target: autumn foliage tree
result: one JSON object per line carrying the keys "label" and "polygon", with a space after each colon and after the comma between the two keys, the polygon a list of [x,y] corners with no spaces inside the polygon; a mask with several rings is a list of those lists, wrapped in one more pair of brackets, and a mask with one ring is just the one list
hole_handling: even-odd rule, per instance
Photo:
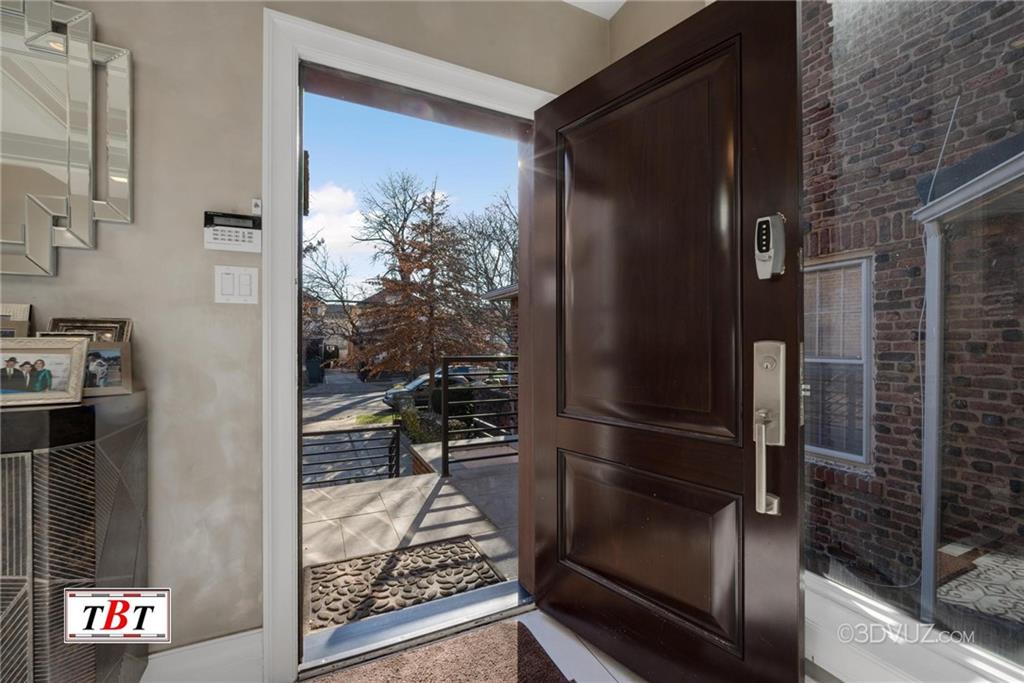
{"label": "autumn foliage tree", "polygon": [[382,180],[364,200],[364,223],[358,235],[358,240],[375,243],[377,260],[385,265],[385,272],[370,283],[378,291],[362,303],[358,311],[359,326],[363,332],[362,359],[373,371],[394,370],[410,372],[425,369],[430,373],[430,384],[444,356],[494,352],[494,331],[501,324],[494,307],[481,298],[470,256],[476,247],[458,221],[451,219],[449,201],[436,185],[428,186],[409,174],[393,174]]}

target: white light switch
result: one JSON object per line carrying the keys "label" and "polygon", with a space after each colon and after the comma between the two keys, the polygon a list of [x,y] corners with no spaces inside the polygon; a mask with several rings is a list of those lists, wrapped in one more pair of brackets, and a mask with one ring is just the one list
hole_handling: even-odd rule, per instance
{"label": "white light switch", "polygon": [[224,266],[217,265],[215,269],[215,303],[258,304],[258,269],[250,267]]}

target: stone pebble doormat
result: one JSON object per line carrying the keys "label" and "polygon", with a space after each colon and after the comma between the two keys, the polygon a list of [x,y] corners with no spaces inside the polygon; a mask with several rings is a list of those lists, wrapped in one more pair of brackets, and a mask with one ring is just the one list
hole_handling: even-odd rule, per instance
{"label": "stone pebble doormat", "polygon": [[354,622],[361,619],[502,582],[504,578],[488,561],[469,537],[451,539],[308,567],[305,571],[307,610],[305,633]]}

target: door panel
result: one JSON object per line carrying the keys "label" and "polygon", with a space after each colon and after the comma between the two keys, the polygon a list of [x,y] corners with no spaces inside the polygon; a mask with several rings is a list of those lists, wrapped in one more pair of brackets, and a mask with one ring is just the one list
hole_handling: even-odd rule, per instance
{"label": "door panel", "polygon": [[[735,440],[738,420],[738,315],[736,241],[736,119],[737,44],[733,42],[706,60],[686,66],[559,131],[562,274],[559,284],[561,290],[563,411],[568,415],[637,426],[656,426]],[[651,358],[660,359],[656,374],[651,372]]]}
{"label": "door panel", "polygon": [[[800,566],[798,398],[800,282],[798,263],[799,131],[794,5],[790,3],[716,2],[547,105],[536,114],[533,217],[528,262],[530,276],[520,291],[528,322],[534,461],[537,604],[544,610],[651,681],[793,681],[801,677],[803,632]],[[754,341],[768,339],[786,342],[786,445],[770,448],[766,489],[782,498],[780,516],[756,514],[751,375]],[[754,219],[778,212],[786,215],[786,274],[760,281],[754,272]]]}
{"label": "door panel", "polygon": [[[563,564],[643,606],[659,611],[664,617],[700,632],[705,631],[728,646],[735,646],[740,602],[739,586],[740,500],[737,496],[574,453],[558,451],[563,463],[560,472],[560,559]],[[630,529],[633,533],[609,535],[607,529]]]}

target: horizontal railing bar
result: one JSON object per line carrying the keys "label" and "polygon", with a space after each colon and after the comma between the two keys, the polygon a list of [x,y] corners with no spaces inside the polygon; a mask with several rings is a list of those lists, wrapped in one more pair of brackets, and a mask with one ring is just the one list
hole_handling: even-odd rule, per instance
{"label": "horizontal railing bar", "polygon": [[487,390],[510,389],[519,387],[519,384],[500,384],[498,385],[457,385],[448,387],[448,391],[455,391],[478,390],[482,391]]}
{"label": "horizontal railing bar", "polygon": [[[488,444],[474,443],[462,443],[458,444],[450,444],[449,449],[450,451],[461,450],[468,450],[484,448],[489,446]],[[518,440],[516,440],[490,445],[497,448],[500,447],[504,447],[508,444],[513,443],[518,443]]]}
{"label": "horizontal railing bar", "polygon": [[365,470],[373,470],[386,469],[388,464],[381,464],[379,465],[370,465],[354,467],[336,468],[324,470],[310,471],[303,471],[303,475],[316,474],[325,474],[335,472],[345,472]]}
{"label": "horizontal railing bar", "polygon": [[507,355],[503,356],[499,355],[469,355],[465,356],[444,356],[441,363],[454,364],[465,362],[475,361],[482,362],[515,362],[519,359],[517,355]]}
{"label": "horizontal railing bar", "polygon": [[453,419],[466,419],[486,417],[511,416],[518,415],[517,411],[507,411],[505,412],[477,413],[466,414],[450,415],[449,417]]}
{"label": "horizontal railing bar", "polygon": [[338,449],[319,451],[314,451],[307,449],[303,449],[300,456],[304,458],[311,457],[317,457],[329,455],[355,455],[363,453],[374,454],[372,453],[390,452],[396,449],[392,446],[380,446],[373,447],[346,449]]}
{"label": "horizontal railing bar", "polygon": [[459,405],[477,403],[511,402],[518,402],[517,398],[508,397],[510,398],[481,399],[474,400],[449,401],[448,405]]}
{"label": "horizontal railing bar", "polygon": [[379,445],[369,449],[352,449],[349,451],[320,451],[307,453],[303,450],[302,455],[303,458],[310,458],[314,456],[334,456],[342,454],[372,453],[376,451],[391,451],[391,446],[387,445]]}
{"label": "horizontal railing bar", "polygon": [[518,451],[510,453],[493,454],[470,457],[462,457],[455,459],[453,458],[449,460],[450,464],[478,461],[490,459],[515,457],[519,456]]}
{"label": "horizontal railing bar", "polygon": [[458,376],[466,377],[470,376],[479,377],[511,375],[517,375],[519,370],[494,370],[496,371],[480,372],[450,372],[448,376],[451,377],[460,377]]}
{"label": "horizontal railing bar", "polygon": [[382,455],[347,458],[339,458],[316,461],[304,461],[301,467],[309,467],[339,463],[364,462],[388,461],[391,459],[390,454],[380,454]]}
{"label": "horizontal railing bar", "polygon": [[[389,429],[389,433],[385,435],[381,435],[361,436],[354,434],[346,438],[342,439],[343,442],[377,440],[385,440],[395,438],[395,434],[399,428],[397,425],[393,429]],[[303,436],[303,440],[315,439],[316,435],[307,434]],[[334,434],[325,434],[326,437],[334,437]]]}
{"label": "horizontal railing bar", "polygon": [[392,448],[393,444],[378,446],[366,446],[359,444],[350,444],[353,448],[342,449],[338,449],[323,451],[313,451],[312,449],[321,447],[318,443],[311,445],[304,445],[303,450],[304,454],[308,450],[312,453],[349,452],[353,452],[361,450],[375,450]]}
{"label": "horizontal railing bar", "polygon": [[512,431],[516,427],[480,427],[474,428],[452,430],[448,430],[448,434],[459,434],[476,432],[487,431]]}
{"label": "horizontal railing bar", "polygon": [[320,446],[344,444],[357,444],[383,442],[387,442],[394,441],[394,436],[384,438],[362,439],[335,441],[304,441],[302,446]]}
{"label": "horizontal railing bar", "polygon": [[399,427],[392,425],[382,425],[378,426],[371,426],[333,430],[329,430],[308,432],[303,432],[302,437],[312,436],[338,434],[354,434],[378,431],[395,431]]}
{"label": "horizontal railing bar", "polygon": [[339,463],[382,463],[391,461],[391,457],[385,454],[380,456],[368,456],[364,458],[333,458],[330,460],[310,460],[302,463],[302,467],[315,467],[319,465],[336,465]]}

